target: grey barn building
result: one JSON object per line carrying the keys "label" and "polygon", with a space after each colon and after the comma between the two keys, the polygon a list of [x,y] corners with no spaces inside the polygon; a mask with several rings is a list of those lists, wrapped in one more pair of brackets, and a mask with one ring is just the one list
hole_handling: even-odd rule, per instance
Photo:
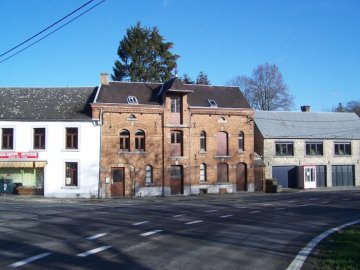
{"label": "grey barn building", "polygon": [[254,144],[255,151],[261,155],[266,166],[265,173],[265,178],[276,178],[279,184],[286,188],[309,188],[343,186],[360,186],[360,118],[354,113],[320,112],[310,112],[306,107],[302,112],[287,112],[259,111],[255,112],[255,140]]}

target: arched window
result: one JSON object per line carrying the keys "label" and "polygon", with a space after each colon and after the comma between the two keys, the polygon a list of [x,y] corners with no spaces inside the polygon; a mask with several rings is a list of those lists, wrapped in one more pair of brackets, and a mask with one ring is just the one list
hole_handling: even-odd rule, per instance
{"label": "arched window", "polygon": [[148,165],[146,167],[146,184],[152,184],[153,182],[153,170],[152,166]]}
{"label": "arched window", "polygon": [[145,132],[142,130],[137,130],[135,133],[135,150],[140,151],[145,151]]}
{"label": "arched window", "polygon": [[136,116],[133,114],[132,114],[128,116],[127,120],[130,121],[135,121],[136,120]]}
{"label": "arched window", "polygon": [[202,163],[201,165],[200,163],[200,181],[206,182],[207,180],[206,164]]}
{"label": "arched window", "polygon": [[240,151],[244,151],[244,144],[245,146],[244,137],[244,133],[242,132],[240,132],[238,136],[238,150]]}
{"label": "arched window", "polygon": [[228,156],[228,134],[225,132],[220,131],[222,132],[217,132],[216,136],[217,148],[217,156]]}
{"label": "arched window", "polygon": [[206,150],[206,135],[205,131],[201,131],[200,136],[200,151],[205,152]]}
{"label": "arched window", "polygon": [[228,182],[228,165],[225,163],[219,163],[217,166],[217,182]]}
{"label": "arched window", "polygon": [[130,132],[128,130],[124,129],[120,132],[120,150],[123,151],[130,151]]}

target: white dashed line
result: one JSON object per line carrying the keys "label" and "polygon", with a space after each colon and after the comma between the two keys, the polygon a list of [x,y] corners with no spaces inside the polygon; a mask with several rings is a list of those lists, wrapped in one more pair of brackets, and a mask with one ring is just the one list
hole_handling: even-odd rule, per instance
{"label": "white dashed line", "polygon": [[234,216],[232,215],[224,215],[219,217],[221,217],[222,218],[226,218]]}
{"label": "white dashed line", "polygon": [[203,211],[206,213],[218,212],[217,211],[219,210],[212,209],[214,210],[209,210]]}
{"label": "white dashed line", "polygon": [[311,201],[318,200],[318,198],[310,198],[309,200]]}
{"label": "white dashed line", "polygon": [[260,213],[262,211],[252,211],[248,213],[254,214],[255,213]]}
{"label": "white dashed line", "polygon": [[77,256],[80,257],[86,257],[93,254],[103,251],[107,249],[111,248],[111,246],[103,246],[101,247],[100,247],[87,251],[83,253],[78,254]]}
{"label": "white dashed line", "polygon": [[150,231],[145,233],[139,234],[142,236],[149,236],[163,231],[161,230],[153,230],[155,231]]}
{"label": "white dashed line", "polygon": [[297,201],[288,201],[288,203],[295,203]]}
{"label": "white dashed line", "polygon": [[261,205],[265,206],[272,206],[274,204],[268,203],[265,203]]}
{"label": "white dashed line", "polygon": [[99,233],[101,234],[97,234],[87,238],[85,239],[89,240],[94,240],[104,236],[108,234],[106,233]]}
{"label": "white dashed line", "polygon": [[322,201],[324,202],[320,202],[323,204],[329,203],[329,201]]}
{"label": "white dashed line", "polygon": [[188,225],[204,222],[201,220],[196,220],[194,221],[193,221],[185,223],[187,225]]}
{"label": "white dashed line", "polygon": [[172,217],[176,218],[185,216],[185,214],[177,214],[179,215],[175,215]]}
{"label": "white dashed line", "polygon": [[132,225],[136,226],[148,223],[150,221],[140,221],[142,222],[133,223]]}
{"label": "white dashed line", "polygon": [[19,267],[34,261],[45,257],[50,255],[51,253],[46,252],[48,253],[43,253],[26,259],[12,264],[10,265],[8,265],[8,267],[12,267],[14,268]]}
{"label": "white dashed line", "polygon": [[309,206],[309,204],[301,204],[303,205],[299,205],[299,207]]}

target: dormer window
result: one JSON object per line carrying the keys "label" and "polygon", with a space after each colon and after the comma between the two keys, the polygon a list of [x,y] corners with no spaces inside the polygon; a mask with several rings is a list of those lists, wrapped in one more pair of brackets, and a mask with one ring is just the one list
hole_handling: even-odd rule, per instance
{"label": "dormer window", "polygon": [[218,107],[216,101],[214,100],[209,99],[208,101],[210,105],[210,107]]}
{"label": "dormer window", "polygon": [[136,97],[134,96],[128,96],[127,99],[128,104],[138,104],[138,101]]}

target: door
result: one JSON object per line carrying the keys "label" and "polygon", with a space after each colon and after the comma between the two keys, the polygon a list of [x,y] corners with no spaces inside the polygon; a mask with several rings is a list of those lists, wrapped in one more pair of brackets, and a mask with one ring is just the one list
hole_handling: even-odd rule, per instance
{"label": "door", "polygon": [[332,180],[333,186],[354,186],[354,166],[352,165],[335,165],[333,166],[332,167]]}
{"label": "door", "polygon": [[314,166],[304,166],[304,187],[305,189],[310,188],[316,188],[316,167]]}
{"label": "door", "polygon": [[123,167],[119,167],[121,168],[112,168],[111,172],[112,174],[112,175],[111,196],[114,197],[125,196],[125,168]]}
{"label": "door", "polygon": [[236,190],[239,191],[246,191],[247,189],[247,181],[246,176],[247,178],[246,168],[246,164],[242,163],[238,163],[236,166]]}
{"label": "door", "polygon": [[272,169],[272,177],[276,179],[278,184],[285,188],[296,188],[297,186],[297,167],[295,166],[274,166]]}
{"label": "door", "polygon": [[216,155],[219,156],[227,156],[228,154],[227,137],[227,133],[225,132],[217,132],[216,135],[216,147],[217,147],[216,151]]}
{"label": "door", "polygon": [[327,186],[326,179],[326,166],[322,165],[318,165],[320,166],[316,166],[316,179],[317,187],[325,187]]}
{"label": "door", "polygon": [[171,192],[172,195],[179,194],[183,194],[183,170],[182,166],[171,166],[171,176],[170,180]]}

